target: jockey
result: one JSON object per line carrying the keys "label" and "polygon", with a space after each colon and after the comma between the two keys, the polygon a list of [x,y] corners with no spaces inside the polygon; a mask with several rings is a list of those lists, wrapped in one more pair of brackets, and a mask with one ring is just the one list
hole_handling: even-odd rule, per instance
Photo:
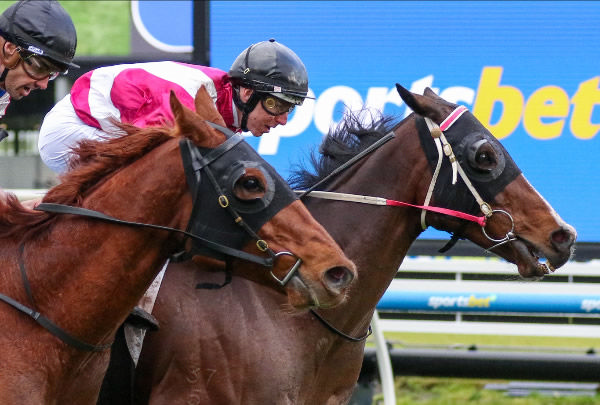
{"label": "jockey", "polygon": [[35,89],[46,89],[49,81],[66,72],[69,67],[80,67],[72,63],[77,43],[76,31],[70,16],[56,0],[43,1],[27,0],[22,0],[13,4],[0,15],[0,117],[4,116],[11,99],[20,99],[28,95]]}
{"label": "jockey", "polygon": [[272,128],[287,123],[288,115],[296,105],[301,105],[307,96],[308,88],[308,76],[304,65],[298,56],[287,47],[272,39],[251,45],[236,58],[228,73],[215,68],[169,61],[117,65],[99,68],[83,75],[73,85],[70,94],[57,103],[44,119],[39,133],[38,146],[41,158],[48,167],[59,173],[67,171],[70,149],[83,139],[99,139],[120,135],[114,121],[129,123],[141,127],[152,125],[160,125],[173,120],[169,102],[169,94],[172,89],[183,104],[193,110],[196,91],[205,86],[229,128],[235,132],[249,131],[255,136],[261,136]]}

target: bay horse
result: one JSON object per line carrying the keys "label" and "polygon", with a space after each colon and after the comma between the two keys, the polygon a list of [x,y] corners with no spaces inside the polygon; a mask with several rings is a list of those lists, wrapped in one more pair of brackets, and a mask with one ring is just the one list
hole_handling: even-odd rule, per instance
{"label": "bay horse", "polygon": [[[189,286],[207,277],[207,273],[198,273],[192,263],[179,263],[168,267],[153,312],[160,324],[160,329],[147,335],[135,373],[135,403],[156,405],[237,404],[345,404],[351,396],[360,372],[366,335],[376,305],[393,279],[411,244],[427,225],[453,233],[497,254],[515,265],[523,278],[540,277],[562,266],[572,256],[576,231],[566,224],[525,178],[504,148],[470,112],[437,96],[432,90],[426,89],[423,95],[413,94],[397,84],[401,98],[415,112],[399,123],[388,116],[365,124],[355,116],[348,116],[340,127],[325,138],[320,148],[321,156],[313,159],[316,173],[301,169],[295,177],[297,187],[306,190],[337,170],[337,176],[325,182],[327,190],[341,194],[343,201],[306,197],[305,202],[312,214],[331,234],[357,266],[359,275],[343,304],[335,308],[291,315],[275,309],[285,303],[274,291],[240,278],[220,290],[192,290]],[[461,218],[456,212],[433,209],[432,205],[474,215],[485,209],[484,222]],[[359,203],[376,197],[386,206],[376,206]],[[342,171],[337,169],[361,153],[362,158]],[[382,146],[367,153],[369,146],[378,143]],[[179,307],[191,309],[183,313]]]}
{"label": "bay horse", "polygon": [[[109,359],[109,347],[117,329],[144,293],[168,257],[202,239],[186,229],[199,233],[208,222],[196,223],[205,213],[217,219],[226,210],[223,230],[232,222],[235,229],[226,236],[241,240],[241,246],[213,242],[208,234],[203,247],[221,246],[220,254],[236,253],[231,267],[277,292],[288,308],[329,307],[340,303],[355,273],[354,267],[323,227],[314,220],[286,183],[237,135],[227,137],[223,122],[206,90],[201,88],[195,99],[196,113],[182,105],[173,93],[169,96],[175,124],[143,129],[123,125],[126,135],[111,140],[83,142],[76,148],[70,171],[61,177],[61,183],[49,191],[35,211],[24,208],[13,194],[5,194],[0,204],[1,271],[0,276],[0,403],[5,404],[52,405],[95,404]],[[184,148],[198,159],[190,177],[202,178],[196,183],[186,181]],[[201,186],[212,176],[221,192],[209,201]]]}

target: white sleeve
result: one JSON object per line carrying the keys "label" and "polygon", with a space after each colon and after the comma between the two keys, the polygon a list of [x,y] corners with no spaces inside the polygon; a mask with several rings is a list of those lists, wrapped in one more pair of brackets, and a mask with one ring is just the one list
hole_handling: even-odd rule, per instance
{"label": "white sleeve", "polygon": [[70,95],[67,95],[61,100],[48,112],[43,121],[40,130],[38,140],[38,148],[41,159],[49,168],[58,173],[61,173],[67,170],[69,160],[71,156],[71,149],[78,141],[86,139],[99,139],[108,135],[103,131],[85,124],[76,114],[70,99]]}

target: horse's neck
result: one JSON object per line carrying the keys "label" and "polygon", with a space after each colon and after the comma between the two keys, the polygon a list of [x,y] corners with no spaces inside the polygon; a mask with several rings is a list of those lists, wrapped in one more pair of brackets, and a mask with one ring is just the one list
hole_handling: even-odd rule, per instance
{"label": "horse's neck", "polygon": [[[356,313],[355,318],[362,316],[367,320],[385,290],[389,285],[410,246],[421,232],[420,223],[420,211],[412,208],[367,205],[349,202],[335,202],[312,199],[308,203],[312,214],[321,222],[343,249],[346,255],[356,263],[359,273],[358,279],[350,294],[350,298],[342,311],[331,310],[340,313]],[[353,168],[333,186],[333,191],[386,198],[416,204],[422,204],[426,187],[428,167],[415,134],[403,133],[397,130],[397,137]],[[356,311],[348,311],[348,306],[356,307]]]}
{"label": "horse's neck", "polygon": [[[25,246],[25,263],[39,310],[66,329],[92,342],[113,331],[137,302],[160,269],[172,247],[167,240],[170,235],[165,231],[138,228],[73,216],[66,216],[58,220],[46,238],[32,241]],[[117,218],[125,220],[181,228],[185,226],[183,215],[188,212],[185,181],[176,145],[164,144],[110,178],[84,200],[83,206],[100,211]],[[77,312],[65,311],[65,306],[77,302]],[[69,318],[60,319],[68,312]]]}
{"label": "horse's neck", "polygon": [[117,218],[141,222],[154,223],[167,226],[176,226],[181,219],[174,205],[187,193],[185,183],[185,176],[183,172],[179,150],[176,142],[171,141],[160,146],[109,179],[84,200],[83,206],[105,212]]}

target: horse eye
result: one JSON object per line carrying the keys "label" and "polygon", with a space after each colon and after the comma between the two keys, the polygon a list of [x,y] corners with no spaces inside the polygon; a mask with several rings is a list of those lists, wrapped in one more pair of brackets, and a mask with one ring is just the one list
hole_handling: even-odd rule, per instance
{"label": "horse eye", "polygon": [[486,166],[492,163],[493,163],[493,156],[484,151],[484,152],[479,153],[476,158],[476,160],[479,165]]}
{"label": "horse eye", "polygon": [[265,198],[265,196],[270,190],[268,178],[260,168],[252,167],[245,167],[241,173],[239,172],[233,185],[232,192],[236,199],[241,202],[251,203]]}
{"label": "horse eye", "polygon": [[485,172],[489,172],[495,168],[497,164],[497,159],[496,152],[490,144],[486,142],[479,146],[470,165],[475,169],[479,171]]}
{"label": "horse eye", "polygon": [[253,192],[257,192],[264,191],[264,188],[259,179],[258,179],[254,177],[250,177],[242,179],[241,185],[246,191]]}

